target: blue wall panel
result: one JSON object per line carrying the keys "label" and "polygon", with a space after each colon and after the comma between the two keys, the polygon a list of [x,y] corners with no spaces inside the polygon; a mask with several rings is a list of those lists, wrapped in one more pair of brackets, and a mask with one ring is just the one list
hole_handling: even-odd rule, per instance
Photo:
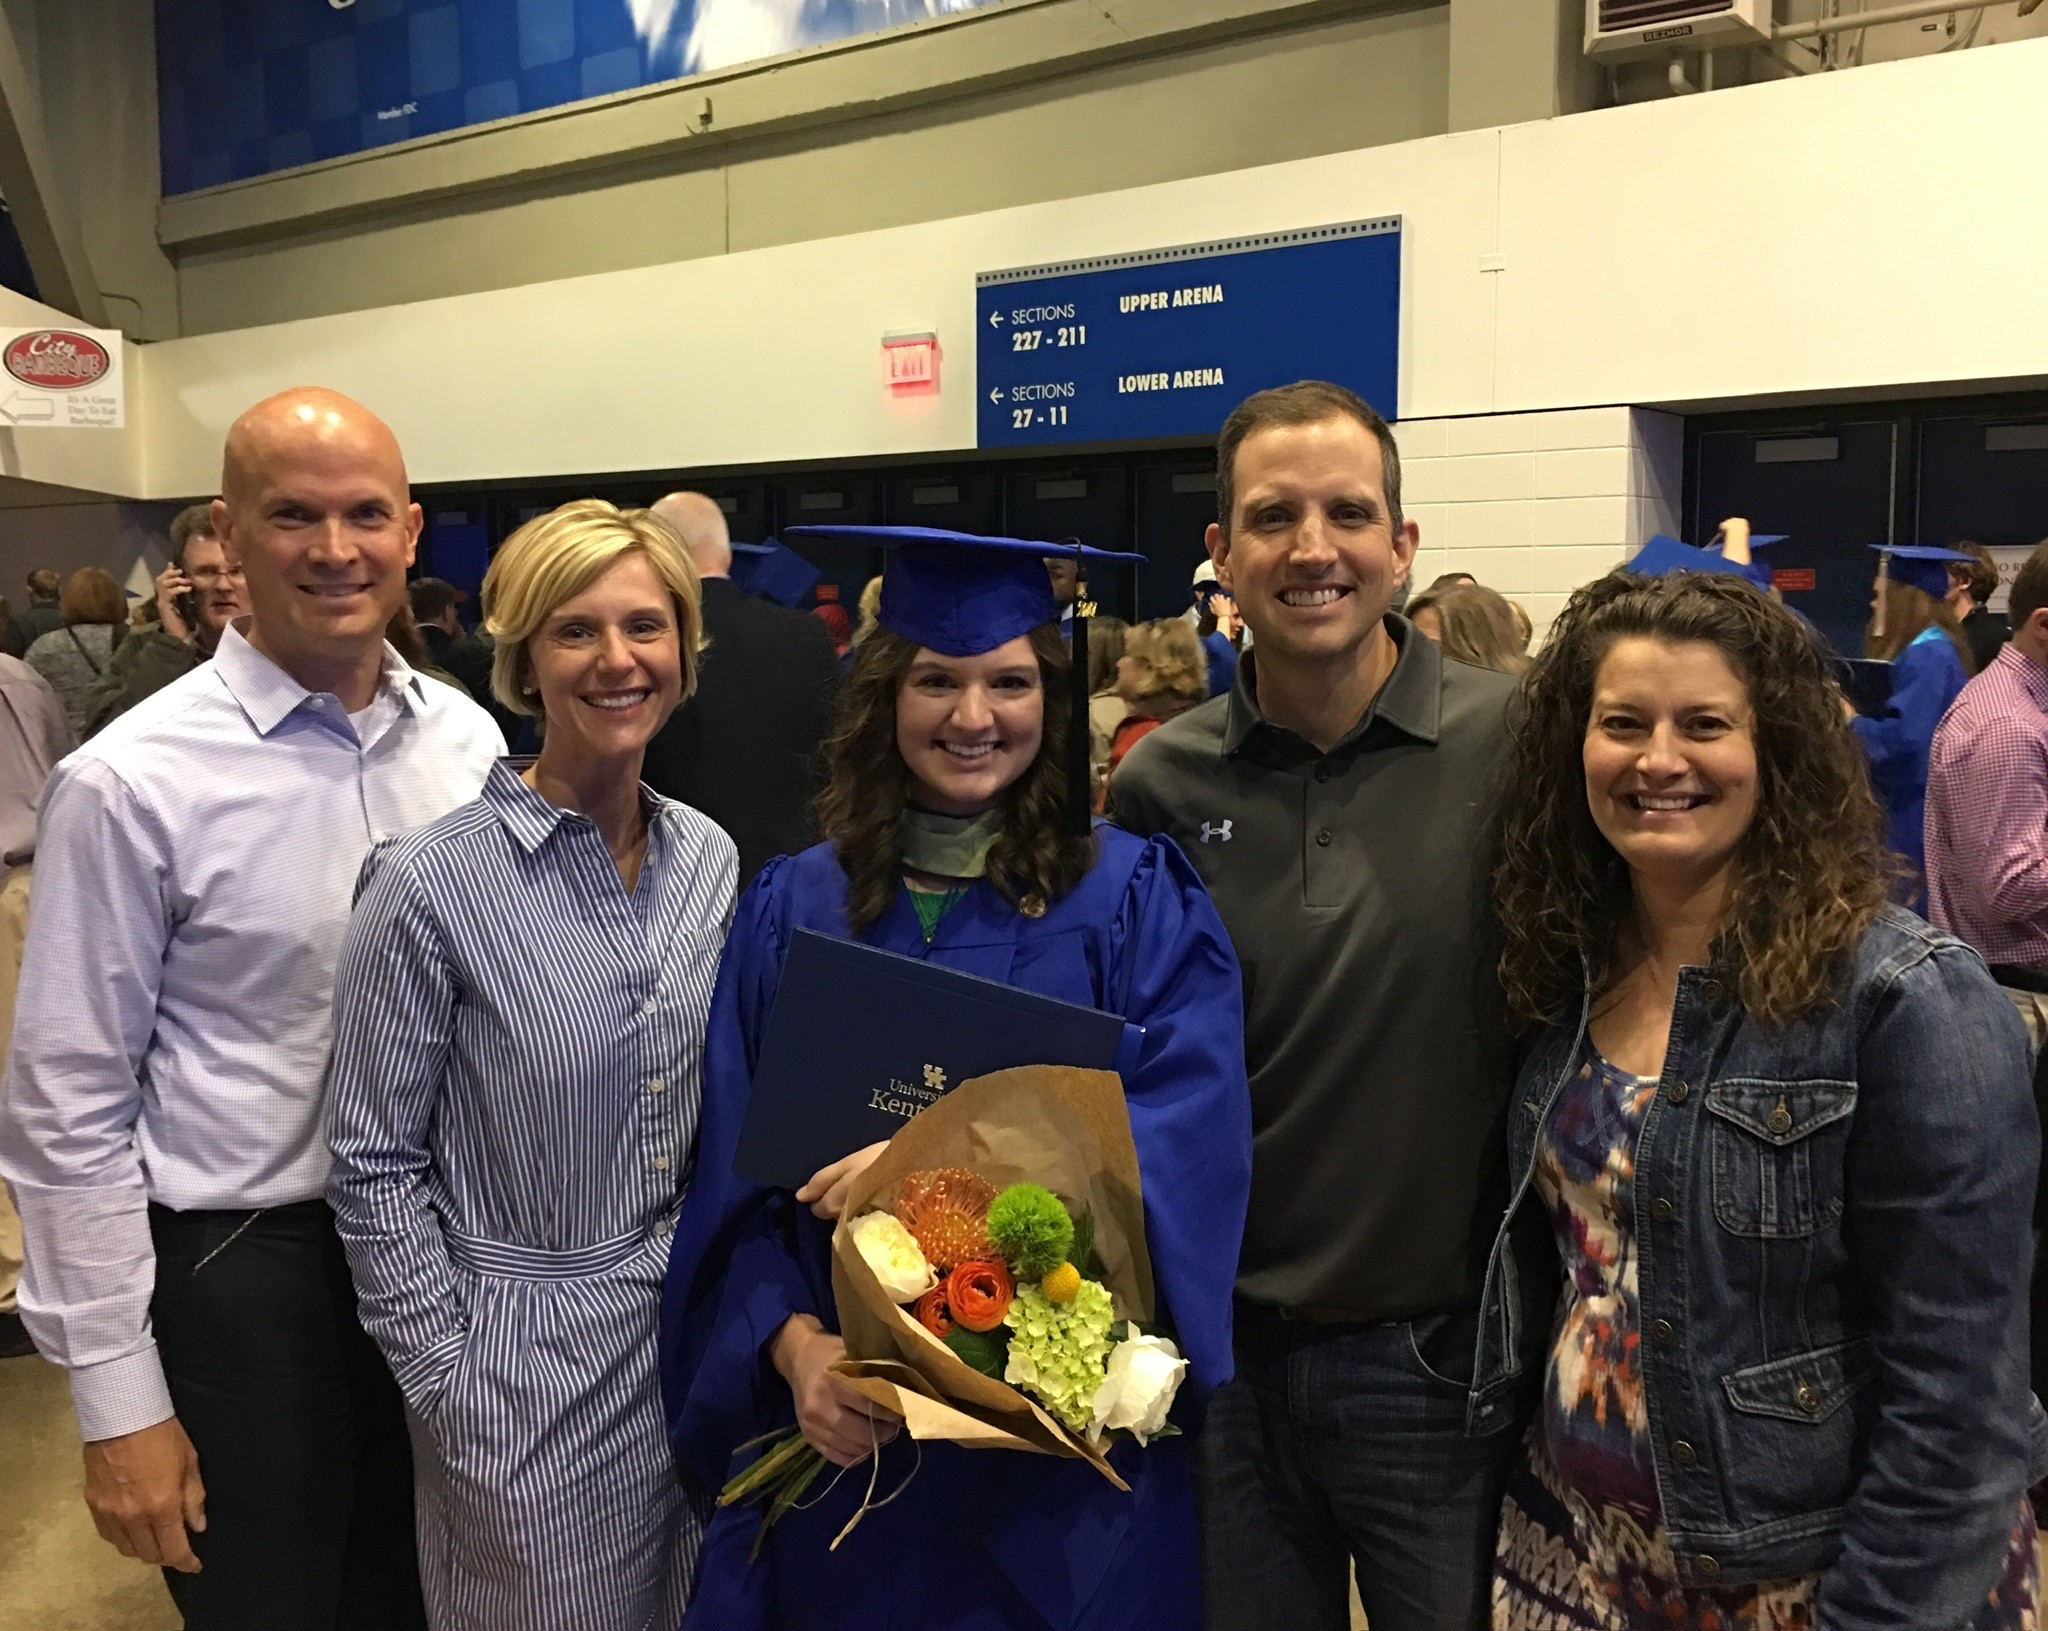
{"label": "blue wall panel", "polygon": [[997,0],[156,0],[163,193],[169,196],[418,137],[734,65],[740,61],[984,7]]}

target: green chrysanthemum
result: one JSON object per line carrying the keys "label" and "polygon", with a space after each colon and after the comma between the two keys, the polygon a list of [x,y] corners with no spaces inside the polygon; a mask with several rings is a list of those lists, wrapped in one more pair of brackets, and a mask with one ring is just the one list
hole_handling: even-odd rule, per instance
{"label": "green chrysanthemum", "polygon": [[1110,1293],[1100,1282],[1085,1279],[1072,1303],[1056,1305],[1034,1285],[1020,1285],[1004,1322],[1012,1333],[1003,1380],[1030,1391],[1054,1417],[1078,1432],[1090,1426],[1094,1396],[1104,1380],[1111,1343],[1110,1330],[1115,1318]]}
{"label": "green chrysanthemum", "polygon": [[1068,1260],[1074,1244],[1075,1224],[1063,1203],[1051,1192],[1036,1184],[1019,1183],[1002,1190],[988,1206],[986,1229],[990,1241],[1004,1257],[1020,1281],[1037,1281]]}

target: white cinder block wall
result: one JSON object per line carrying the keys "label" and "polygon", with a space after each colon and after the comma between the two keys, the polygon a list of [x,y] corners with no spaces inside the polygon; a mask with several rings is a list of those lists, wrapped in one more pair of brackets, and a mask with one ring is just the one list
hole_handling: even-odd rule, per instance
{"label": "white cinder block wall", "polygon": [[1609,408],[1405,421],[1395,426],[1403,467],[1403,507],[1422,535],[1412,581],[1418,590],[1446,571],[1464,571],[1526,608],[1540,636],[1576,588],[1620,564],[1652,533],[1678,534],[1683,462],[1683,421],[1652,410]]}

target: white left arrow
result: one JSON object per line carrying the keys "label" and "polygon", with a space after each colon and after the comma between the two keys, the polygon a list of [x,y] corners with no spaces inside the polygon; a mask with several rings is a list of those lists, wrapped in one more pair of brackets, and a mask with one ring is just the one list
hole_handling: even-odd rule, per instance
{"label": "white left arrow", "polygon": [[1000,327],[1003,320],[1000,311],[992,311],[989,319],[991,327]]}
{"label": "white left arrow", "polygon": [[992,404],[1000,405],[1002,398],[1002,394],[999,388],[992,388],[990,394],[990,400]]}

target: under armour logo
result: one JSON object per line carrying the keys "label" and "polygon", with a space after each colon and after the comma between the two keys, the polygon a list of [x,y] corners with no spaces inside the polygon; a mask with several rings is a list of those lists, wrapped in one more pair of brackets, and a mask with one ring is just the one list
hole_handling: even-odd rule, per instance
{"label": "under armour logo", "polygon": [[1232,820],[1226,819],[1216,825],[1206,821],[1200,827],[1200,840],[1205,846],[1214,838],[1226,843],[1232,840]]}
{"label": "under armour logo", "polygon": [[933,1091],[943,1093],[947,1088],[946,1073],[939,1067],[927,1064],[923,1069],[925,1086]]}

